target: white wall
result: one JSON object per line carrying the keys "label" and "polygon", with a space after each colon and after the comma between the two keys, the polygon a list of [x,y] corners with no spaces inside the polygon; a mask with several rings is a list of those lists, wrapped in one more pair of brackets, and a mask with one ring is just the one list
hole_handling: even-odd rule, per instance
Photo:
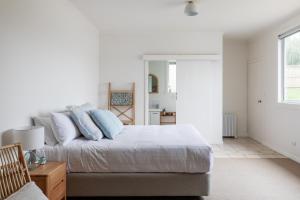
{"label": "white wall", "polygon": [[121,83],[136,82],[136,120],[137,124],[144,124],[144,63],[142,59],[142,55],[147,54],[222,54],[222,39],[222,33],[214,32],[182,32],[180,33],[160,33],[138,34],[120,34],[100,35],[100,65],[101,99],[100,105],[103,107],[107,107],[107,85],[108,81]]}
{"label": "white wall", "polygon": [[0,100],[0,132],[11,128],[30,124],[30,116],[36,115],[41,112],[64,109],[66,105],[83,103],[88,101],[92,103],[97,103],[98,97],[97,92],[99,81],[99,34],[93,25],[88,22],[72,4],[67,0],[0,0]]}
{"label": "white wall", "polygon": [[224,112],[232,112],[236,113],[238,122],[237,125],[238,136],[242,136],[243,137],[247,136],[247,62],[248,50],[246,42],[242,40],[224,39],[223,52],[223,106]]}
{"label": "white wall", "polygon": [[154,107],[155,104],[159,104],[161,109],[166,109],[167,112],[176,112],[176,94],[174,93],[169,93],[168,90],[168,61],[150,61],[149,64],[149,74],[151,74],[155,75],[158,79],[158,85],[159,85],[158,89],[158,93],[150,93],[149,96],[149,107]]}
{"label": "white wall", "polygon": [[[300,24],[300,14],[299,16],[277,25],[264,32],[259,34],[250,41],[249,46],[248,80],[248,132],[251,137],[276,150],[300,162],[300,136],[299,132],[300,128],[300,105],[294,105],[282,104],[277,102],[278,81],[278,62],[277,35],[291,28]],[[293,141],[297,143],[297,146],[292,145]],[[263,103],[257,103],[260,98]]]}

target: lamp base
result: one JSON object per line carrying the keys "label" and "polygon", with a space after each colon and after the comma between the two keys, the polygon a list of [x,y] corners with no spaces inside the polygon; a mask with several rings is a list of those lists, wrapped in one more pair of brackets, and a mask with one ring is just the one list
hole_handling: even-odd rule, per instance
{"label": "lamp base", "polygon": [[39,164],[33,163],[35,164],[29,164],[28,166],[28,170],[31,171],[32,171],[39,167]]}
{"label": "lamp base", "polygon": [[39,151],[33,150],[29,150],[31,151],[27,151],[24,156],[28,167],[29,171],[31,171],[35,169],[41,165],[47,164],[46,163],[47,161],[45,155],[44,150],[37,150]]}
{"label": "lamp base", "polygon": [[31,171],[35,169],[40,165],[36,163],[37,159],[36,152],[35,150],[32,151],[27,151],[24,156],[27,164],[28,170]]}

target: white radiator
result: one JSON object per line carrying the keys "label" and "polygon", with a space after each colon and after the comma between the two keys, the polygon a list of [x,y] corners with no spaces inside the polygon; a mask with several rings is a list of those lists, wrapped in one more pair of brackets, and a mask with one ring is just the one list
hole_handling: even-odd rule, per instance
{"label": "white radiator", "polygon": [[235,113],[224,113],[223,120],[223,137],[237,137],[237,118]]}

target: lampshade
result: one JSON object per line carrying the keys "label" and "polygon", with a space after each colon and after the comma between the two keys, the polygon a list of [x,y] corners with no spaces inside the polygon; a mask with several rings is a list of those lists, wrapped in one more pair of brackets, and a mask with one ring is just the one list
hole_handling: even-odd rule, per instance
{"label": "lampshade", "polygon": [[191,0],[190,2],[189,0],[185,8],[184,13],[188,16],[194,16],[198,14],[197,8],[194,1]]}
{"label": "lampshade", "polygon": [[44,127],[36,126],[32,126],[28,127],[23,127],[11,130],[4,135],[3,140],[4,145],[9,144],[21,143],[24,150],[30,151],[42,148],[44,145]]}

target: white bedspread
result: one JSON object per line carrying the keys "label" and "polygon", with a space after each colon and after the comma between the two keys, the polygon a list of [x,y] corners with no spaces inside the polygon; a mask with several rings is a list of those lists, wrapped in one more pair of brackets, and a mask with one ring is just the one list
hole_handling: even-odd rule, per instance
{"label": "white bedspread", "polygon": [[202,173],[209,172],[212,166],[212,150],[209,144],[203,138],[199,132],[191,125],[171,125],[169,126],[125,126],[121,134],[115,140],[104,139],[97,141],[90,141],[83,138],[79,138],[74,140],[69,144],[65,146],[55,145],[57,146],[45,146],[45,151],[48,161],[63,161],[67,162],[68,171],[71,172],[173,172],[196,173]]}

